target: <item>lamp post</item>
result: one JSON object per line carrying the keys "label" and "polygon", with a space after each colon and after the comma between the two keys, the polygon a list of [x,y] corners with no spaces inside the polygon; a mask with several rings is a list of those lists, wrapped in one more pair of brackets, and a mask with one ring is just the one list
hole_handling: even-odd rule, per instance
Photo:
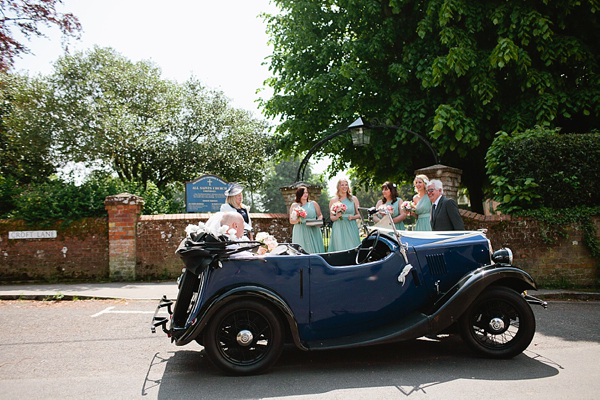
{"label": "lamp post", "polygon": [[422,141],[431,151],[436,164],[439,164],[439,158],[437,153],[428,141],[424,137],[413,131],[396,125],[381,124],[378,120],[374,120],[379,124],[375,125],[369,124],[360,117],[346,128],[332,134],[318,141],[308,152],[300,164],[297,174],[296,182],[303,180],[305,170],[311,156],[325,143],[334,138],[350,131],[352,135],[353,144],[356,146],[360,146],[369,145],[372,130],[377,129],[391,128],[401,130],[414,135]]}

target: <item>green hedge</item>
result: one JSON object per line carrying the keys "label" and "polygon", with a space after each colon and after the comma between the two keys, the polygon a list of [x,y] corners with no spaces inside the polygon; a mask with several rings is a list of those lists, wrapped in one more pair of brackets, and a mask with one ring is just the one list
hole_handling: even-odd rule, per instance
{"label": "green hedge", "polygon": [[50,223],[57,220],[68,222],[87,217],[106,216],[104,201],[107,196],[125,192],[137,195],[143,198],[145,203],[143,213],[148,214],[177,213],[184,212],[183,185],[175,186],[160,190],[152,183],[148,184],[146,188],[137,183],[125,183],[116,178],[104,173],[93,173],[80,186],[71,181],[55,180],[45,183],[31,184],[20,187],[14,187],[9,180],[0,180],[0,191],[1,211],[0,218],[22,219],[31,224]]}
{"label": "green hedge", "polygon": [[592,207],[597,205],[600,195],[600,134],[561,134],[556,130],[549,130],[538,128],[511,135],[501,132],[494,141],[487,154],[487,169],[493,188],[495,200],[502,202],[501,209],[505,212],[512,213],[529,209],[549,208],[560,209],[581,206]]}

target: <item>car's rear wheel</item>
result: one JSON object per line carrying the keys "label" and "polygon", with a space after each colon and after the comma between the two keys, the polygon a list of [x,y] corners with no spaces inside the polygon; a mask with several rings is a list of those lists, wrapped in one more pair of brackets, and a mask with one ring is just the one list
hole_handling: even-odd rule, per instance
{"label": "car's rear wheel", "polygon": [[468,346],[481,355],[492,358],[511,358],[521,353],[528,347],[532,340],[535,332],[535,317],[529,305],[523,297],[513,290],[505,287],[495,287],[486,290],[476,298],[472,305],[468,308],[459,321],[459,325],[462,338]]}
{"label": "car's rear wheel", "polygon": [[274,364],[281,354],[284,342],[284,333],[282,324],[275,312],[265,303],[253,300],[234,301],[220,309],[211,320],[204,336],[204,342],[206,353],[212,363],[227,374],[236,375],[244,375],[257,374],[263,372]]}

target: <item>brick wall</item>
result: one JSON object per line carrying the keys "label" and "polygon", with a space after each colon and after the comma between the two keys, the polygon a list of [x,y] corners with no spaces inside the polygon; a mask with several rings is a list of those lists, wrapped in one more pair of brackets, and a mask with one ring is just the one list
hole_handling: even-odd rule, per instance
{"label": "brick wall", "polygon": [[[485,216],[464,210],[460,210],[467,230],[487,229],[487,236],[490,240],[494,249],[508,247],[513,251],[514,259],[514,264],[531,274],[539,285],[546,285],[556,283],[565,283],[588,286],[594,285],[599,273],[597,267],[600,262],[592,257],[589,251],[582,241],[582,231],[578,224],[572,224],[566,227],[567,237],[553,236],[554,242],[551,246],[542,240],[540,223],[533,219],[516,218],[506,215]],[[600,217],[591,217],[596,228],[597,236],[600,231]]]}
{"label": "brick wall", "polygon": [[[49,281],[72,280],[94,280],[107,279],[109,275],[108,256],[107,218],[88,218],[66,225],[59,223],[49,227],[39,228],[34,228],[27,226],[21,221],[0,221],[0,281],[30,281],[34,280]],[[27,231],[29,230],[57,230],[57,237],[53,239],[8,239],[8,231]]]}
{"label": "brick wall", "polygon": [[[109,223],[105,217],[84,220],[65,226],[59,224],[44,229],[57,231],[57,239],[30,239],[8,240],[8,231],[37,230],[26,226],[22,222],[0,221],[0,281],[8,282],[38,280],[47,281],[116,279],[111,276],[109,265]],[[596,284],[598,260],[593,259],[581,239],[582,233],[576,224],[567,227],[568,238],[558,237],[553,245],[545,244],[541,237],[539,222],[507,216],[485,216],[461,210],[466,229],[485,229],[494,249],[506,246],[513,250],[516,265],[527,271],[542,285],[563,282],[587,286]],[[135,280],[173,279],[178,276],[183,265],[174,252],[184,235],[186,225],[208,220],[208,214],[181,214],[177,215],[144,215],[136,217],[134,258]],[[255,232],[264,231],[273,234],[279,242],[290,242],[292,229],[286,214],[251,214]],[[600,217],[593,217],[597,232],[600,232]]]}

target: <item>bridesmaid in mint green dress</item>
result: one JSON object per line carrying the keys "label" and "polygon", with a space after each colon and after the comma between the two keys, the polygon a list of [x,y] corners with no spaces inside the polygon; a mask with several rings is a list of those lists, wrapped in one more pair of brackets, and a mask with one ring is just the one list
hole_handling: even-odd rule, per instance
{"label": "bridesmaid in mint green dress", "polygon": [[[308,200],[308,189],[302,186],[297,188],[295,201],[290,208],[290,222],[293,226],[292,237],[292,243],[298,244],[308,253],[325,253],[321,229],[316,226],[307,226],[306,221],[322,219],[322,214],[319,206],[316,202]],[[297,214],[293,211],[301,206],[307,213],[306,218],[297,218]]]}
{"label": "bridesmaid in mint green dress", "polygon": [[[393,208],[392,215],[392,219],[397,230],[405,230],[404,220],[408,215],[405,210],[399,209],[402,203],[402,199],[398,197],[396,185],[394,183],[387,181],[382,186],[382,193],[383,197],[376,205],[376,209],[386,206],[390,206]],[[384,218],[385,213],[378,213],[373,217],[376,222],[382,218]]]}
{"label": "bridesmaid in mint green dress", "polygon": [[[358,210],[359,202],[356,196],[352,196],[348,183],[345,179],[340,179],[337,184],[337,194],[330,202],[329,206],[330,210],[330,217],[333,223],[328,251],[333,252],[356,248],[361,243],[357,222],[360,217]],[[342,202],[346,207],[346,211],[339,214],[333,213],[331,209],[336,202]]]}
{"label": "bridesmaid in mint green dress", "polygon": [[426,175],[417,175],[414,180],[414,186],[417,193],[413,198],[413,202],[416,204],[416,208],[415,212],[417,219],[415,227],[415,231],[431,231],[430,218],[431,202],[426,192],[426,188],[429,181]]}

